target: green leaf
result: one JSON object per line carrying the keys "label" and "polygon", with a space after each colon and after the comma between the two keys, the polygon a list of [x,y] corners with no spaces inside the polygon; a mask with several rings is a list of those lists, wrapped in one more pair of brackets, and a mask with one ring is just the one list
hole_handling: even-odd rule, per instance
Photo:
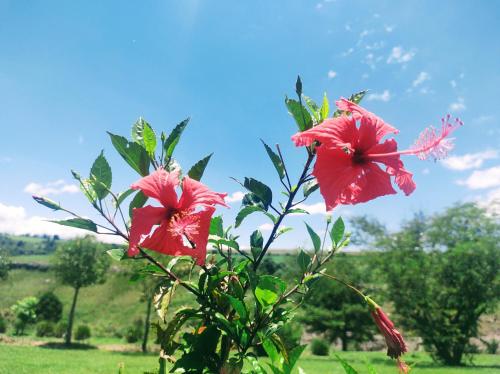
{"label": "green leaf", "polygon": [[239,227],[240,225],[247,216],[253,213],[258,211],[262,212],[264,211],[261,207],[255,206],[248,206],[246,207],[245,207],[239,211],[236,217],[235,224],[235,228]]}
{"label": "green leaf", "polygon": [[273,365],[277,365],[281,366],[280,361],[281,355],[280,355],[278,350],[275,345],[271,339],[267,338],[268,339],[263,340],[262,345],[264,349],[270,358]]}
{"label": "green leaf", "polygon": [[97,199],[97,195],[92,184],[91,183],[88,179],[82,179],[80,175],[80,174],[73,170],[71,170],[72,176],[73,174],[74,179],[78,181],[80,185],[80,189],[87,198],[93,205]]}
{"label": "green leaf", "polygon": [[160,287],[156,293],[153,297],[153,302],[158,315],[163,321],[165,321],[169,307],[175,293],[177,287],[180,281],[176,281],[174,282],[169,282],[169,284]]}
{"label": "green leaf", "polygon": [[335,353],[335,356],[337,359],[341,364],[346,374],[358,374],[358,372],[344,360],[337,355]]}
{"label": "green leaf", "polygon": [[220,237],[224,237],[223,222],[222,216],[216,216],[211,218],[209,233],[211,235],[215,235]]}
{"label": "green leaf", "polygon": [[294,348],[289,352],[288,357],[288,363],[284,365],[284,370],[285,374],[289,374],[292,370],[296,364],[298,360],[307,346],[305,345],[301,345]]}
{"label": "green leaf", "polygon": [[139,144],[134,142],[130,142],[122,136],[116,135],[109,132],[108,133],[111,139],[113,145],[117,151],[128,164],[137,172],[142,176],[145,176],[149,174],[149,170],[150,160],[149,156],[146,150]]}
{"label": "green leaf", "polygon": [[303,194],[305,198],[312,194],[315,191],[319,188],[319,184],[318,184],[316,179],[313,179],[303,184]]}
{"label": "green leaf", "polygon": [[114,203],[116,207],[118,207],[122,204],[125,199],[135,192],[135,190],[133,189],[129,189],[117,195],[117,201]]}
{"label": "green leaf", "polygon": [[263,246],[264,244],[263,237],[260,231],[256,230],[251,234],[250,239],[250,246],[252,254],[254,258],[254,260],[256,260],[262,251]]}
{"label": "green leaf", "polygon": [[310,214],[307,210],[300,208],[292,208],[287,211],[287,214]]}
{"label": "green leaf", "polygon": [[168,136],[164,143],[164,148],[165,158],[166,164],[170,160],[183,132],[190,120],[189,117],[178,124]]}
{"label": "green leaf", "polygon": [[154,131],[150,125],[141,117],[140,117],[137,122],[133,125],[132,130],[132,139],[137,143],[144,147],[147,152],[151,158],[153,157],[156,149],[157,142],[156,135]]}
{"label": "green leaf", "polygon": [[253,178],[245,177],[243,185],[245,188],[257,196],[261,200],[264,205],[266,210],[272,202],[272,190],[268,186],[261,182]]}
{"label": "green leaf", "polygon": [[108,194],[111,187],[112,181],[112,173],[111,168],[104,155],[102,150],[100,154],[96,159],[93,164],[91,168],[90,175],[90,181],[97,196],[99,200],[103,200]]}
{"label": "green leaf", "polygon": [[330,232],[330,236],[333,242],[337,245],[339,244],[342,239],[344,235],[345,229],[345,225],[341,217],[339,217],[335,222]]}
{"label": "green leaf", "polygon": [[125,249],[121,248],[113,248],[105,252],[113,259],[117,261],[121,261],[123,259],[127,257]]}
{"label": "green leaf", "polygon": [[322,105],[320,111],[320,118],[322,122],[324,119],[328,118],[329,112],[329,102],[326,93],[324,93],[324,95]]}
{"label": "green leaf", "polygon": [[283,226],[278,229],[276,234],[276,238],[286,233],[287,232],[291,231],[294,229],[291,227],[287,227]]}
{"label": "green leaf", "polygon": [[47,198],[39,196],[33,195],[32,197],[36,202],[49,208],[55,211],[60,210],[62,209],[59,204]]}
{"label": "green leaf", "polygon": [[227,298],[233,308],[240,317],[244,324],[248,321],[248,313],[246,308],[243,302],[240,300],[230,295],[226,294],[224,294]]}
{"label": "green leaf", "polygon": [[296,92],[299,97],[302,95],[302,82],[300,76],[297,76],[296,85]]}
{"label": "green leaf", "polygon": [[319,235],[306,223],[305,223],[307,230],[312,241],[315,253],[319,252],[321,248],[321,239]]}
{"label": "green leaf", "polygon": [[285,171],[283,163],[280,158],[278,154],[276,154],[261,138],[261,141],[263,144],[269,157],[271,160],[281,180],[285,177]]}
{"label": "green leaf", "polygon": [[285,99],[285,103],[287,107],[289,112],[292,116],[297,124],[300,131],[304,131],[312,127],[313,123],[311,116],[307,109],[297,101],[286,97]]}
{"label": "green leaf", "polygon": [[[364,97],[368,91],[366,90],[364,90],[357,93],[351,95],[348,100],[356,104],[359,104]],[[341,116],[340,115],[344,112],[339,109],[335,111],[334,116],[335,117]]]}
{"label": "green leaf", "polygon": [[129,217],[132,218],[134,208],[142,208],[148,199],[148,198],[142,191],[138,191],[136,195],[134,197],[129,205]]}
{"label": "green leaf", "polygon": [[264,212],[266,208],[264,204],[258,196],[250,192],[246,194],[245,194],[242,200],[242,205],[245,206],[255,206],[260,207]]}
{"label": "green leaf", "polygon": [[83,229],[97,233],[97,227],[95,223],[91,220],[82,218],[71,218],[73,219],[61,220],[52,220],[48,222],[51,222],[56,223],[60,225],[73,227],[76,228]]}
{"label": "green leaf", "polygon": [[304,100],[305,100],[306,104],[310,110],[316,120],[316,122],[319,122],[321,118],[320,115],[320,110],[318,106],[311,98],[307,96],[303,96]]}
{"label": "green leaf", "polygon": [[200,181],[203,175],[205,169],[209,161],[213,154],[212,152],[211,154],[200,160],[194,165],[191,168],[188,173],[189,177],[195,180]]}
{"label": "green leaf", "polygon": [[285,291],[286,289],[286,283],[279,278],[269,275],[262,275],[259,279],[257,286],[255,290],[255,294],[256,298],[261,305],[265,308],[274,304]]}
{"label": "green leaf", "polygon": [[297,263],[302,272],[306,272],[311,262],[311,260],[310,256],[306,254],[303,250],[301,250],[298,255],[297,258]]}

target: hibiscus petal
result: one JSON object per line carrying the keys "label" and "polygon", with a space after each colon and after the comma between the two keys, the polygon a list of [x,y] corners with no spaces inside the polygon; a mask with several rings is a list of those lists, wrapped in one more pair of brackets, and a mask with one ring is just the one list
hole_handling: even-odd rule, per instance
{"label": "hibiscus petal", "polygon": [[297,133],[291,137],[296,146],[310,146],[314,141],[318,141],[324,145],[330,147],[350,147],[357,142],[357,131],[355,120],[346,116],[339,116],[341,117],[327,119],[320,124],[306,131]]}
{"label": "hibiscus petal", "polygon": [[198,207],[205,207],[212,206],[216,204],[219,204],[223,206],[228,207],[223,198],[228,195],[224,193],[219,193],[212,191],[205,185],[187,176],[185,176],[182,183],[182,194],[179,203],[179,209],[188,211],[192,211]]}
{"label": "hibiscus petal", "polygon": [[376,142],[378,142],[386,135],[390,133],[398,134],[396,133],[400,132],[395,128],[381,119],[381,118],[370,112],[358,105],[344,98],[342,98],[336,102],[337,107],[341,110],[351,112],[354,119],[356,120],[360,120],[362,125],[369,122],[370,126],[374,126],[376,129]]}
{"label": "hibiscus petal", "polygon": [[140,189],[146,196],[157,199],[159,201],[166,207],[177,208],[177,195],[175,189],[179,184],[179,172],[175,171],[170,173],[161,168],[159,168],[149,175],[132,184],[131,189]]}
{"label": "hibiscus petal", "polygon": [[140,245],[141,237],[150,233],[153,226],[159,224],[164,219],[167,212],[167,208],[159,207],[148,206],[141,208],[134,208],[132,215],[132,219],[129,240],[128,256],[136,256],[139,252],[137,247]]}
{"label": "hibiscus petal", "polygon": [[[198,265],[203,265],[205,261],[211,217],[216,209],[211,207],[201,211],[174,218],[161,224],[152,234],[151,236],[144,239],[141,244],[145,248],[165,254],[175,256],[183,256],[185,255],[193,257]],[[187,238],[193,245],[184,243]]]}
{"label": "hibiscus petal", "polygon": [[398,186],[407,196],[411,194],[416,188],[416,184],[413,180],[413,173],[409,172],[403,168],[401,168],[396,171],[395,176],[395,181]]}
{"label": "hibiscus petal", "polygon": [[317,154],[317,160],[313,170],[313,175],[317,178],[320,188],[320,192],[325,200],[326,208],[329,211],[339,204],[343,196],[350,194],[349,186],[356,181],[359,175],[362,171],[361,167],[353,165],[351,156],[342,150],[338,149],[331,149],[320,147]]}
{"label": "hibiscus petal", "polygon": [[355,182],[359,189],[359,193],[355,196],[351,202],[351,204],[355,204],[369,201],[378,197],[392,194],[396,194],[396,192],[392,186],[390,174],[383,170],[376,164],[372,162],[369,162],[363,165],[363,172],[359,179]]}

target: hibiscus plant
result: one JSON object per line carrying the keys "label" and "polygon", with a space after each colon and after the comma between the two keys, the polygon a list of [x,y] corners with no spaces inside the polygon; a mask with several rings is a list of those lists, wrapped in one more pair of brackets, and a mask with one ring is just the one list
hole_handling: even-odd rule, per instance
{"label": "hibiscus plant", "polygon": [[[159,372],[208,373],[290,373],[306,346],[301,345],[289,351],[277,332],[290,320],[315,282],[322,276],[341,283],[360,296],[360,301],[369,308],[376,324],[387,343],[389,356],[396,359],[400,372],[408,372],[408,367],[401,359],[407,348],[402,336],[379,306],[370,298],[344,280],[326,273],[324,265],[350,242],[342,218],[327,219],[325,236],[321,238],[308,224],[305,228],[313,243],[311,251],[300,250],[296,257],[300,272],[292,286],[274,275],[262,273],[259,268],[275,240],[290,229],[282,225],[288,215],[308,213],[299,207],[318,187],[329,212],[340,204],[358,204],[384,195],[395,194],[393,182],[408,196],[415,188],[411,173],[404,168],[400,156],[411,154],[423,159],[429,156],[440,159],[451,149],[452,143],[447,137],[461,122],[450,123],[449,116],[445,118],[440,131],[430,128],[423,132],[413,147],[405,151],[398,151],[396,140],[383,138],[398,131],[377,116],[358,105],[366,92],[360,92],[337,102],[337,109],[330,115],[329,102],[325,94],[321,107],[302,93],[302,84],[299,77],[296,84],[297,100],[286,98],[285,103],[299,130],[291,139],[298,146],[303,148],[305,159],[302,169],[296,170],[287,165],[278,144],[274,149],[263,142],[264,147],[276,171],[283,190],[278,194],[260,180],[249,177],[237,182],[247,191],[233,225],[227,225],[220,216],[213,216],[217,206],[227,207],[224,193],[214,192],[200,182],[211,155],[202,159],[185,172],[174,157],[174,151],[189,120],[180,122],[168,136],[162,132],[159,137],[145,120],[139,119],[132,128],[132,141],[109,132],[113,146],[126,162],[141,178],[120,194],[111,190],[112,170],[102,152],[93,163],[88,179],[72,172],[90,203],[102,218],[101,224],[85,218],[44,197],[33,196],[37,202],[50,208],[70,214],[73,218],[55,221],[59,224],[123,238],[129,249],[116,248],[107,252],[116,260],[144,260],[142,274],[160,279],[154,302],[162,321],[156,324],[157,338],[161,348]],[[247,217],[253,213],[264,214],[273,226],[267,238],[257,229],[249,236],[250,250],[243,250],[236,230]],[[192,306],[170,311],[168,307],[176,290],[181,287],[190,293],[195,301]],[[258,360],[255,352],[260,345],[267,352],[271,363],[267,365]],[[190,267],[187,277],[179,276],[179,267]]]}

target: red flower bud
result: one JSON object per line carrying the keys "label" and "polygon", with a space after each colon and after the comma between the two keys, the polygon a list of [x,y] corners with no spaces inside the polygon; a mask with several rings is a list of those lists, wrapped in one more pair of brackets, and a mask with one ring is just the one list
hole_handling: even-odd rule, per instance
{"label": "red flower bud", "polygon": [[407,352],[407,347],[400,332],[396,330],[393,323],[378,305],[374,310],[371,311],[372,316],[380,332],[384,337],[388,348],[387,355],[393,358],[399,358],[403,353]]}

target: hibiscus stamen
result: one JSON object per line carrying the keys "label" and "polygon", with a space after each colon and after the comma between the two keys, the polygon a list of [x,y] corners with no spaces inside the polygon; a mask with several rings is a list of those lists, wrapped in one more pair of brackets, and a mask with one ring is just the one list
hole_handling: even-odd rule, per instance
{"label": "hibiscus stamen", "polygon": [[424,160],[431,156],[435,160],[444,159],[454,147],[453,138],[447,138],[454,130],[463,125],[463,123],[459,118],[455,118],[454,123],[452,123],[450,114],[440,120],[442,121],[441,132],[431,126],[422,131],[418,138],[410,149],[406,150],[387,153],[371,154],[365,156],[365,158],[374,159],[378,159],[392,156],[403,155],[416,155],[419,159]]}

